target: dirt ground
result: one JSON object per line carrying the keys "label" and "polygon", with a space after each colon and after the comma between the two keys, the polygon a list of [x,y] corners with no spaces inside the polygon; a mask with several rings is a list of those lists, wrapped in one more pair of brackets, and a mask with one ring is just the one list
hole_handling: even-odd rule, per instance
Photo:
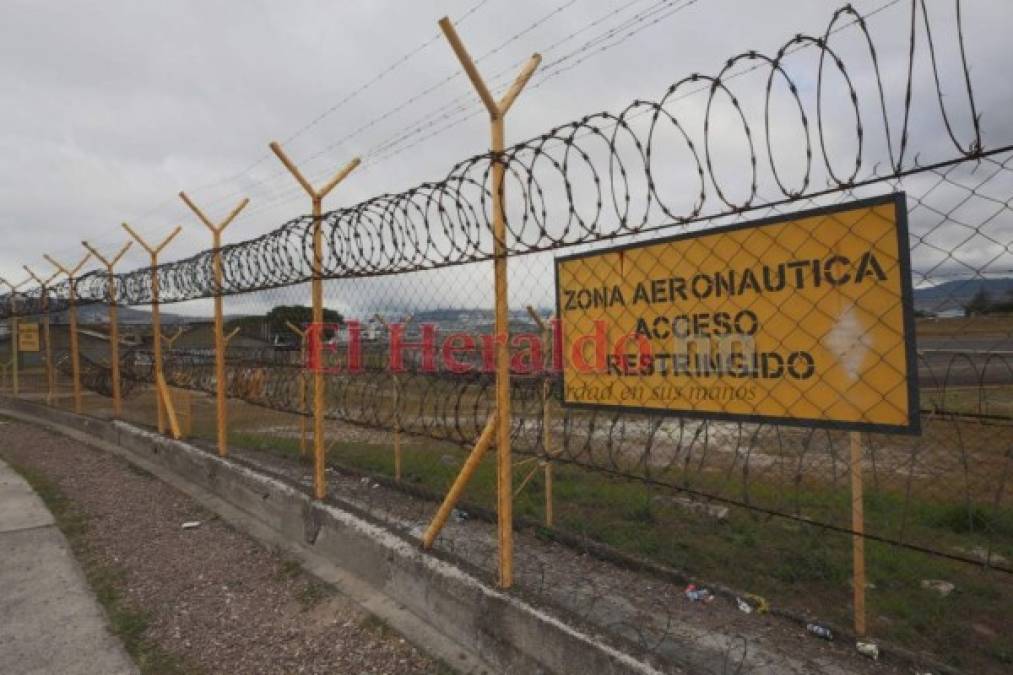
{"label": "dirt ground", "polygon": [[[3,422],[0,455],[13,466],[53,486],[52,493],[65,500],[83,526],[68,538],[90,577],[97,569],[114,587],[99,590],[99,596],[113,594],[143,621],[132,651],[143,645],[142,672],[266,673],[431,673],[450,672],[325,584],[311,577],[295,564],[230,527],[174,489],[121,460],[23,423]],[[199,520],[199,527],[183,530],[182,523]],[[111,621],[115,631],[129,630]]]}

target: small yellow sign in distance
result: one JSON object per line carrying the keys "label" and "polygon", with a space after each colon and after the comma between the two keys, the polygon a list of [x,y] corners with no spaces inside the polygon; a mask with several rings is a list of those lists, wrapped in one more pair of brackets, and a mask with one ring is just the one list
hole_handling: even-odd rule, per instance
{"label": "small yellow sign in distance", "polygon": [[712,230],[563,257],[556,260],[557,313],[563,337],[563,404],[568,407],[617,409],[708,418],[900,433],[919,433],[919,414],[911,280],[904,194],[892,195]]}
{"label": "small yellow sign in distance", "polygon": [[38,323],[33,323],[19,322],[17,339],[18,343],[18,351],[23,352],[40,352],[40,335]]}

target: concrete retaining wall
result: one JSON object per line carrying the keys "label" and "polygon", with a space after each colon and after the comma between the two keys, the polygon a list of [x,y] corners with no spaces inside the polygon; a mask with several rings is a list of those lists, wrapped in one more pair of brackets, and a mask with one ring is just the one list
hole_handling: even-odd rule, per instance
{"label": "concrete retaining wall", "polygon": [[346,510],[312,500],[309,495],[288,484],[256,472],[240,464],[213,456],[196,448],[120,422],[107,422],[7,397],[0,397],[0,407],[115,444],[131,455],[166,470],[224,500],[297,545],[310,548],[404,607],[455,643],[480,656],[482,662],[503,673],[572,673],[576,675],[659,672],[646,662],[602,642],[579,627],[548,614],[512,594],[504,593],[448,562],[424,552],[415,543]]}

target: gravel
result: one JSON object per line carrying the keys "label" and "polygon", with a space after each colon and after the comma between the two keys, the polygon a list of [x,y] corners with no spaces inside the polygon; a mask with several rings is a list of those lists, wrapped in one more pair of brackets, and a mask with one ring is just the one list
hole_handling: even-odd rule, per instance
{"label": "gravel", "polygon": [[[25,423],[5,423],[0,452],[8,461],[41,472],[86,516],[88,525],[82,539],[89,556],[102,566],[121,571],[118,591],[131,608],[146,612],[149,622],[143,637],[183,661],[187,668],[209,673],[439,673],[447,670],[329,586],[308,575],[299,566],[235,530],[183,494],[121,460]],[[182,524],[196,521],[201,525],[184,529]]]}

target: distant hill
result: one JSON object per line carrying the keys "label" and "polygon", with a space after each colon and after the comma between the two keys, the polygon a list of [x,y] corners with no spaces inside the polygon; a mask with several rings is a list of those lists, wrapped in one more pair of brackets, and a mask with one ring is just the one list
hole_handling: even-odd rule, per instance
{"label": "distant hill", "polygon": [[[957,279],[926,287],[916,288],[913,293],[915,309],[936,314],[962,310],[982,288],[995,301],[1008,299],[1013,292],[1013,277],[982,279]],[[449,325],[478,325],[491,324],[493,317],[492,308],[446,308],[430,310],[415,310],[413,318],[416,323],[432,322]],[[78,319],[81,324],[103,324],[107,322],[107,307],[100,303],[79,306]],[[118,310],[119,321],[124,324],[150,324],[150,308],[140,309],[120,306]],[[164,324],[211,322],[211,317],[197,317],[173,313],[162,307],[161,319]],[[511,308],[511,322],[530,323],[526,310],[519,308]],[[389,316],[405,316],[413,313],[408,309],[384,311]],[[63,323],[67,321],[66,312],[52,314],[54,322]],[[225,316],[226,322],[234,322],[247,316],[242,314],[234,314]],[[541,308],[540,312],[544,317],[553,311],[548,308]]]}
{"label": "distant hill", "polygon": [[914,289],[914,304],[916,310],[938,313],[954,310],[961,310],[982,288],[994,301],[1007,298],[1009,293],[1013,292],[1013,278],[995,278],[991,279],[964,279],[948,281],[934,286]]}
{"label": "distant hill", "polygon": [[[105,304],[95,303],[78,306],[77,311],[79,324],[104,324],[108,322],[108,309]],[[151,315],[150,310],[119,306],[117,310],[117,319],[120,324],[131,324],[146,325],[151,323]],[[210,318],[194,317],[166,312],[163,307],[160,312],[160,319],[163,324],[168,324],[202,322],[210,321]],[[54,312],[50,319],[55,323],[65,323],[69,320],[68,312]]]}

